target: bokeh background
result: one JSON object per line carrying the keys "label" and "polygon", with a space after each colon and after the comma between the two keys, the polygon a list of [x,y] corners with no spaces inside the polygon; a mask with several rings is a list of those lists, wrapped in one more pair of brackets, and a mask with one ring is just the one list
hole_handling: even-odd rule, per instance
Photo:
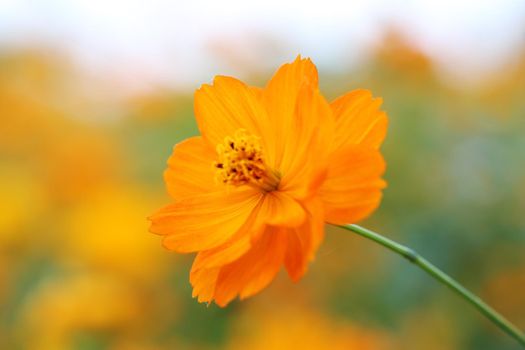
{"label": "bokeh background", "polygon": [[161,247],[159,237],[148,233],[147,216],[169,201],[161,176],[174,143],[197,133],[192,108],[192,92],[216,74],[233,75],[253,85],[264,85],[278,66],[300,54],[311,57],[319,68],[322,89],[329,100],[354,88],[367,88],[384,98],[384,108],[390,116],[389,134],[383,149],[388,165],[386,177],[389,184],[380,209],[363,224],[411,246],[489,302],[525,330],[525,5],[523,1],[289,1],[266,0],[264,4],[236,1],[47,1],[3,0],[0,13],[0,349],[296,349],[518,349],[518,345],[451,292],[393,253],[350,233],[331,228],[308,274],[295,285],[282,273],[272,285],[256,297],[221,308],[199,304],[191,296],[188,274],[193,256],[172,254]]}

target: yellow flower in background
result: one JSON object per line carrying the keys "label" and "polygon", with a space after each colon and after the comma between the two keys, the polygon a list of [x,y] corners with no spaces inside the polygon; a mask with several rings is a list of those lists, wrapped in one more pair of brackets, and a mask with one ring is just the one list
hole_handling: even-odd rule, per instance
{"label": "yellow flower in background", "polygon": [[84,198],[83,202],[73,207],[65,221],[65,233],[63,249],[63,255],[70,266],[86,266],[103,271],[113,271],[134,280],[143,281],[150,281],[159,277],[166,266],[165,257],[158,253],[158,246],[144,235],[145,226],[143,216],[154,201],[136,187],[112,185],[104,187]]}
{"label": "yellow flower in background", "polygon": [[139,330],[144,328],[142,321],[146,316],[147,303],[136,286],[121,279],[117,275],[89,273],[79,273],[66,277],[49,280],[31,293],[23,309],[16,328],[17,336],[28,349],[68,349],[73,348],[74,338],[77,333],[87,332],[94,335],[111,334],[116,340],[129,338]]}
{"label": "yellow flower in background", "polygon": [[392,339],[387,333],[377,330],[363,327],[347,321],[338,320],[314,309],[308,304],[291,302],[276,308],[274,302],[270,305],[264,303],[255,305],[251,304],[233,325],[230,340],[226,349],[231,350],[243,349],[258,350],[263,350],[267,349],[278,350],[299,349],[306,350],[328,349],[335,350],[387,350],[394,348]]}
{"label": "yellow flower in background", "polygon": [[3,199],[0,205],[0,260],[3,253],[22,243],[27,245],[34,244],[35,239],[25,234],[34,222],[45,215],[49,201],[46,197],[46,192],[44,187],[40,181],[30,174],[30,168],[21,166],[18,164],[11,164],[7,161],[0,165],[0,191]]}
{"label": "yellow flower in background", "polygon": [[175,202],[151,216],[151,231],[165,236],[162,243],[169,249],[183,253],[198,252],[190,276],[194,296],[201,302],[214,302],[223,307],[237,296],[244,299],[258,292],[270,283],[283,265],[294,282],[303,276],[324,235],[324,223],[354,223],[369,215],[379,204],[385,183],[381,178],[386,166],[378,149],[386,134],[387,116],[379,109],[382,99],[374,99],[367,90],[355,90],[329,104],[319,92],[317,69],[310,60],[298,58],[292,63],[283,65],[263,89],[249,86],[234,78],[217,76],[212,85],[204,85],[195,93],[195,113],[202,136],[190,138],[175,146],[165,174],[166,185]]}

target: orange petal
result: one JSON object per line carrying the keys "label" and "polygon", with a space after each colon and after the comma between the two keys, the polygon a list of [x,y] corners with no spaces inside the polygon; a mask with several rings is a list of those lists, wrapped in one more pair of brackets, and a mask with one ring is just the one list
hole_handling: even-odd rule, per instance
{"label": "orange petal", "polygon": [[219,268],[213,268],[209,269],[202,269],[192,270],[190,274],[190,282],[193,287],[192,297],[197,297],[198,302],[211,302],[214,297],[215,288],[220,270]]}
{"label": "orange petal", "polygon": [[385,169],[385,163],[380,153],[376,150],[358,145],[351,145],[335,152],[332,158],[327,177],[319,192],[324,204],[327,222],[339,224],[348,223],[354,223],[366,217],[378,207],[382,195],[381,191],[386,185],[385,181],[380,178]]}
{"label": "orange petal", "polygon": [[286,244],[285,236],[279,228],[268,228],[263,235],[247,254],[237,261],[222,268],[219,274],[215,297],[216,303],[222,307],[229,303],[237,294],[243,299],[253,295],[260,291],[270,283],[278,272],[283,261]]}
{"label": "orange petal", "polygon": [[234,78],[222,76],[216,76],[212,85],[204,85],[196,91],[194,105],[197,122],[200,130],[203,136],[214,149],[218,144],[223,142],[226,136],[233,136],[237,130],[242,129],[246,130],[249,134],[256,135],[262,138],[263,146],[266,139],[268,127],[266,111],[259,100],[257,89],[249,87],[240,81]]}
{"label": "orange petal", "polygon": [[318,78],[317,69],[310,59],[301,59],[299,55],[294,62],[281,66],[269,82],[263,92],[263,101],[268,113],[269,122],[272,127],[273,137],[272,148],[268,150],[269,155],[268,160],[270,165],[277,168],[281,161],[282,153],[287,147],[289,134],[294,131],[296,102],[300,89],[303,84],[307,84],[311,86],[315,89],[318,85]]}
{"label": "orange petal", "polygon": [[252,247],[252,237],[262,233],[265,227],[261,227],[259,232],[249,232],[242,230],[238,232],[243,234],[238,237],[234,237],[225,243],[215,248],[207,250],[201,251],[198,253],[194,261],[192,269],[196,270],[203,269],[219,268],[236,260],[246,253]]}
{"label": "orange petal", "polygon": [[268,228],[261,237],[248,252],[239,259],[221,268],[216,276],[217,269],[192,269],[190,280],[194,289],[194,294],[199,296],[199,300],[204,301],[211,301],[209,291],[213,289],[213,298],[219,306],[225,306],[238,295],[242,298],[246,298],[255,294],[268,285],[273,279],[279,270],[282,264],[286,247],[286,237],[280,229],[274,228]]}
{"label": "orange petal", "polygon": [[262,200],[253,211],[246,223],[225,243],[215,248],[199,252],[193,264],[192,270],[215,268],[223,266],[234,261],[246,253],[252,247],[252,242],[259,239],[265,228],[266,215],[261,212]]}
{"label": "orange petal", "polygon": [[332,152],[334,129],[333,115],[329,105],[317,89],[308,84],[304,84],[299,91],[293,122],[286,136],[287,145],[284,150],[280,169],[283,175],[280,190],[289,194],[296,199],[304,199],[313,194],[321,184],[326,174],[329,156]]}
{"label": "orange petal", "polygon": [[192,197],[188,197],[166,207],[150,217],[152,223],[150,229],[153,233],[165,235],[163,243],[168,249],[180,252],[191,252],[214,248],[228,241],[245,223],[261,199],[262,194],[256,190],[246,186],[242,188],[228,188],[226,191],[207,193]]}
{"label": "orange petal", "polygon": [[302,224],[306,218],[306,214],[301,205],[288,195],[277,191],[266,193],[261,209],[261,215],[266,216],[266,223],[270,225],[285,227],[296,227]]}
{"label": "orange petal", "polygon": [[298,281],[304,274],[307,270],[309,261],[312,261],[318,248],[324,237],[324,222],[323,203],[318,199],[314,199],[305,205],[307,209],[308,217],[302,226],[294,229],[287,230],[287,235],[288,241],[284,264],[290,277],[294,281]]}
{"label": "orange petal", "polygon": [[273,192],[265,195],[264,199],[260,203],[243,226],[230,240],[216,248],[199,252],[193,264],[193,269],[197,269],[217,267],[223,266],[237,259],[249,250],[254,242],[257,242],[264,230],[267,224],[285,227],[296,227],[301,225],[307,216],[301,205],[287,195],[277,192]]}
{"label": "orange petal", "polygon": [[214,191],[216,186],[214,177],[213,166],[213,162],[216,157],[215,151],[209,147],[202,137],[193,137],[183,141],[175,146],[173,152],[168,161],[168,167],[164,173],[164,177],[169,194],[175,199],[180,199],[186,197],[208,192]]}
{"label": "orange petal", "polygon": [[262,101],[263,96],[263,92],[264,90],[262,88],[253,86],[249,86],[249,87],[253,92],[256,96],[259,101]]}
{"label": "orange petal", "polygon": [[331,105],[336,121],[336,142],[337,148],[352,144],[360,144],[378,149],[385,137],[387,129],[388,121],[387,114],[380,110],[382,99],[378,98],[373,98],[371,93],[367,90],[358,89],[348,93],[335,100]]}

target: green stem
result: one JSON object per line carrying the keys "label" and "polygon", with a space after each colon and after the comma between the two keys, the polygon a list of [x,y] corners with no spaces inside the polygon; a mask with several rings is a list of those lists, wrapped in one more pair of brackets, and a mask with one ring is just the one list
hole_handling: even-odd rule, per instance
{"label": "green stem", "polygon": [[341,228],[356,233],[381,245],[399,254],[426,272],[435,279],[451,289],[471,304],[501,329],[516,340],[525,347],[525,336],[523,332],[478,297],[420,255],[412,249],[398,243],[377,233],[357,225],[349,224],[347,225],[335,225]]}

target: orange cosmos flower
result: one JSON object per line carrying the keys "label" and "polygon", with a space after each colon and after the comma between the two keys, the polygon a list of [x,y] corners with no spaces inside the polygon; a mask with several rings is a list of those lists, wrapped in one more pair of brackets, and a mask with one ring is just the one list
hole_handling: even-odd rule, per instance
{"label": "orange cosmos flower", "polygon": [[254,295],[270,283],[283,264],[292,280],[297,281],[303,276],[324,235],[324,223],[355,223],[370,214],[379,204],[385,183],[381,178],[386,166],[378,149],[386,133],[387,115],[379,109],[382,99],[374,99],[367,90],[352,91],[330,103],[319,93],[317,70],[311,60],[298,58],[292,63],[283,65],[264,88],[254,88],[232,77],[217,76],[212,85],[203,85],[195,94],[195,113],[202,136],[190,138],[176,145],[164,175],[168,191],[175,201],[151,216],[151,231],[164,236],[163,243],[168,249],[183,253],[198,252],[191,269],[190,280],[199,302],[212,302],[224,306],[238,295],[241,299]]}

